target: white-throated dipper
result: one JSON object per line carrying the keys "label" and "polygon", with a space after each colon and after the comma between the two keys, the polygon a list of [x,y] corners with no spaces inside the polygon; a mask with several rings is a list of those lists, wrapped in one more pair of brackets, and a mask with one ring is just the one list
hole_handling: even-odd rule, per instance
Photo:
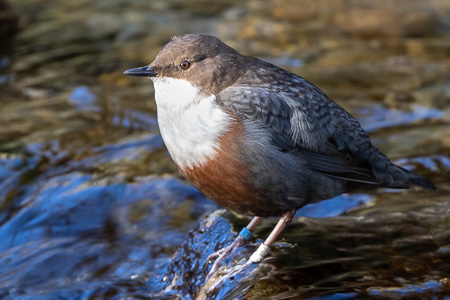
{"label": "white-throated dipper", "polygon": [[206,35],[188,34],[173,39],[163,47],[153,62],[148,66],[127,70],[126,75],[150,77],[154,84],[158,121],[162,137],[172,158],[178,167],[180,173],[205,195],[220,205],[231,210],[254,217],[233,244],[216,253],[218,257],[208,276],[214,273],[225,256],[251,236],[251,231],[258,225],[262,217],[281,216],[280,220],[270,235],[245,264],[230,272],[230,277],[250,263],[260,261],[281,231],[291,220],[296,210],[307,204],[321,201],[358,188],[372,188],[376,187],[405,188],[415,185],[434,190],[434,185],[423,177],[394,164],[373,145],[358,121],[315,86],[303,78],[266,62],[242,55],[215,37]]}

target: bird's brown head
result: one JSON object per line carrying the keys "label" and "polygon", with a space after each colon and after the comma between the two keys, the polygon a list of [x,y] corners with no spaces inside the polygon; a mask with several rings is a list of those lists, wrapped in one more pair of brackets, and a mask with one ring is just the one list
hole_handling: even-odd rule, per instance
{"label": "bird's brown head", "polygon": [[240,55],[238,52],[225,44],[219,39],[213,36],[196,34],[187,34],[181,36],[172,38],[172,40],[164,46],[155,59],[148,67],[137,68],[125,71],[127,75],[150,77],[167,77],[186,80],[203,90],[208,94],[212,93],[217,94],[224,88],[234,82],[241,74],[243,69],[242,66],[245,62],[245,57]]}

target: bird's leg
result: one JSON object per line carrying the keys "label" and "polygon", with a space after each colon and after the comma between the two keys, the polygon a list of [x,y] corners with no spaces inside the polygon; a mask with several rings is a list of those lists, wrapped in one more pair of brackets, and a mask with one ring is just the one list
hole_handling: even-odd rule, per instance
{"label": "bird's leg", "polygon": [[234,240],[232,244],[217,251],[208,256],[207,260],[210,261],[217,258],[214,263],[206,278],[206,281],[216,272],[223,260],[233,252],[233,250],[244,245],[245,241],[249,240],[252,235],[253,231],[261,221],[262,217],[255,216],[248,225],[241,230],[238,237]]}
{"label": "bird's leg", "polygon": [[293,217],[295,214],[295,210],[292,210],[287,212],[283,214],[275,227],[267,238],[258,248],[252,255],[249,260],[250,264],[252,263],[261,261],[264,257],[269,252],[269,248],[271,245],[276,239],[283,229],[291,222]]}
{"label": "bird's leg", "polygon": [[295,214],[295,210],[284,213],[280,219],[277,224],[268,237],[258,248],[251,256],[248,261],[244,264],[236,265],[223,276],[208,289],[208,293],[211,293],[213,291],[227,279],[233,277],[239,273],[253,263],[259,262],[268,254],[270,245],[272,244],[284,228],[290,223],[292,219]]}

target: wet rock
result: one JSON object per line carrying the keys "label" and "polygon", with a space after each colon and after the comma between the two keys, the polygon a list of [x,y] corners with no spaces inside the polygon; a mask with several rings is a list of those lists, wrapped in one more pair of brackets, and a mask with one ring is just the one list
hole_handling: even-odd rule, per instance
{"label": "wet rock", "polygon": [[[188,240],[178,251],[166,274],[154,277],[146,284],[164,293],[152,295],[163,295],[186,299],[221,299],[239,297],[254,299],[261,297],[299,297],[309,299],[309,297],[346,295],[354,297],[366,297],[370,295],[390,295],[401,292],[404,296],[427,295],[445,295],[447,287],[445,274],[449,264],[444,262],[450,253],[438,250],[448,242],[444,239],[434,240],[428,233],[436,227],[442,234],[446,229],[442,218],[434,219],[440,212],[427,210],[426,205],[410,207],[410,212],[402,212],[401,206],[393,207],[388,213],[371,206],[353,210],[344,217],[321,219],[297,218],[286,229],[272,248],[269,257],[262,262],[251,266],[232,280],[228,280],[212,294],[206,295],[207,288],[220,276],[220,271],[205,284],[204,280],[210,266],[206,260],[209,254],[232,241],[237,233],[231,230],[235,223],[246,223],[225,212],[216,212],[201,222],[197,228],[191,232]],[[257,245],[250,243],[239,249],[225,260],[223,270],[241,262],[256,249]],[[274,225],[274,221],[265,221],[255,233],[258,244]],[[396,230],[399,226],[405,227],[401,234]],[[337,282],[346,282],[336,289]],[[445,263],[442,267],[435,268],[441,263]],[[417,253],[411,257],[410,251]]]}
{"label": "wet rock", "polygon": [[[82,284],[82,290],[103,294],[102,290],[109,286],[111,281],[115,281],[116,289],[122,289],[123,295],[133,295],[141,284],[139,276],[145,277],[149,271],[161,272],[158,268],[174,250],[186,237],[186,228],[193,226],[198,218],[206,212],[217,208],[193,188],[173,179],[140,178],[131,184],[123,182],[117,177],[115,181],[77,172],[59,175],[52,172],[45,172],[38,177],[9,204],[13,208],[6,217],[2,216],[2,225],[0,229],[1,247],[0,262],[0,296],[15,298],[24,293],[29,296],[41,294],[54,295],[64,295],[75,286],[86,280],[91,282]],[[127,247],[116,247],[117,243],[126,243]],[[138,278],[134,281],[127,282],[131,278]],[[177,206],[184,207],[179,212]],[[147,296],[150,290],[145,287]],[[76,289],[71,293],[77,294]]]}

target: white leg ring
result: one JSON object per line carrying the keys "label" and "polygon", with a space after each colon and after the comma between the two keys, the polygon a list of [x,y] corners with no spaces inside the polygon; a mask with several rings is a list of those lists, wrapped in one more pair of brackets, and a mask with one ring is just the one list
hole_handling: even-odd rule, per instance
{"label": "white leg ring", "polygon": [[255,263],[261,261],[269,252],[269,246],[268,246],[263,243],[258,247],[258,248],[251,256],[249,260],[250,263]]}

